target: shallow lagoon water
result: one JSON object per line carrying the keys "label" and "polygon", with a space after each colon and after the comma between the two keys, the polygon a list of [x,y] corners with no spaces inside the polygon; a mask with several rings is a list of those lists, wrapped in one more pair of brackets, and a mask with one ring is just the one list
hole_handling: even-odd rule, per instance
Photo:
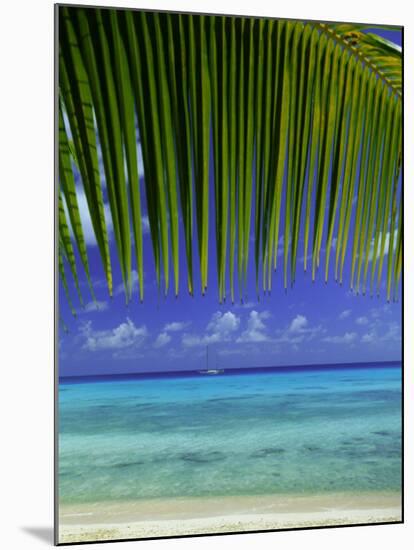
{"label": "shallow lagoon water", "polygon": [[275,494],[306,494],[332,492],[400,491],[401,487],[401,364],[325,368],[251,370],[212,375],[199,374],[115,377],[84,379],[64,379],[59,386],[59,499],[65,504],[157,498]]}

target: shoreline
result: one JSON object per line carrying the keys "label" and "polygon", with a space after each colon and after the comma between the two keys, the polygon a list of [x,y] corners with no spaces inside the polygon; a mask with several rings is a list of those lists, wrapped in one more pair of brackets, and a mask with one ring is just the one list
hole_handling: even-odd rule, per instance
{"label": "shoreline", "polygon": [[159,537],[285,529],[323,526],[354,525],[370,523],[402,522],[401,495],[399,491],[359,493],[324,493],[316,495],[276,495],[201,497],[160,499],[68,505],[60,505],[59,516],[59,543]]}

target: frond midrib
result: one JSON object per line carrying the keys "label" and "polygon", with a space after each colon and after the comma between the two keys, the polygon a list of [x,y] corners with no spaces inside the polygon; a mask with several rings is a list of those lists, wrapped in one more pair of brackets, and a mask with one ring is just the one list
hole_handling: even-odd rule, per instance
{"label": "frond midrib", "polygon": [[370,58],[363,54],[355,47],[350,44],[347,40],[337,33],[336,33],[334,29],[328,25],[324,23],[312,23],[315,27],[319,29],[326,34],[332,39],[344,46],[347,49],[356,57],[361,61],[371,68],[371,69],[378,77],[382,79],[387,86],[397,95],[399,99],[402,99],[402,92],[394,86],[394,85],[386,76],[375,64]]}

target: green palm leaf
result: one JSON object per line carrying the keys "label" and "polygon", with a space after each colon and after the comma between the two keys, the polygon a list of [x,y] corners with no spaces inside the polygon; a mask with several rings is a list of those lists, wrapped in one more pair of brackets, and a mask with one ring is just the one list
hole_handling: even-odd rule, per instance
{"label": "green palm leaf", "polygon": [[75,184],[71,161],[73,157],[68,138],[67,137],[61,103],[59,105],[59,179],[64,197],[67,205],[71,226],[87,279],[93,298],[94,296],[93,289],[90,276],[88,259],[86,246],[79,209]]}
{"label": "green palm leaf", "polygon": [[59,233],[61,246],[63,250],[65,256],[69,264],[75,285],[81,304],[83,304],[83,301],[79,285],[76,263],[75,257],[65,212],[63,204],[62,194],[60,192],[59,197]]}
{"label": "green palm leaf", "polygon": [[59,64],[60,75],[59,79],[60,89],[70,124],[80,171],[95,234],[100,252],[107,281],[109,293],[112,294],[112,274],[107,231],[99,172],[93,110],[93,102],[90,91],[88,76],[85,69],[75,31],[73,22],[66,7],[61,7],[61,36]]}
{"label": "green palm leaf", "polygon": [[189,294],[193,294],[194,287],[193,276],[193,253],[192,249],[193,229],[193,201],[192,178],[192,159],[190,117],[188,98],[188,74],[185,35],[183,29],[182,15],[175,18],[169,17],[167,20],[169,85],[171,92],[172,112],[174,119],[173,129],[177,154],[177,166],[179,178],[181,209],[183,217],[184,234],[188,274],[187,278]]}
{"label": "green palm leaf", "polygon": [[[402,227],[400,171],[402,136],[402,77],[400,48],[367,30],[367,25],[332,24],[218,16],[188,15],[60,7],[60,67],[59,83],[61,103],[59,142],[60,184],[69,215],[71,233],[61,199],[60,220],[61,274],[63,286],[68,291],[63,262],[64,256],[78,286],[73,237],[88,281],[90,276],[73,172],[74,160],[78,168],[110,292],[112,278],[104,200],[108,200],[120,270],[129,300],[132,274],[131,233],[133,237],[141,300],[143,296],[144,259],[142,226],[143,210],[147,211],[157,280],[168,293],[171,261],[175,293],[179,293],[180,237],[182,233],[187,266],[187,288],[194,293],[194,247],[198,250],[201,293],[207,290],[209,267],[209,234],[215,235],[215,264],[219,301],[225,300],[228,283],[233,301],[237,277],[240,299],[248,287],[250,254],[253,247],[256,292],[270,291],[283,236],[283,280],[285,289],[295,281],[300,245],[302,240],[305,271],[310,247],[314,280],[324,253],[324,278],[328,281],[332,256],[335,278],[342,283],[347,252],[350,260],[350,286],[358,292],[380,287],[386,261],[386,294],[396,298],[402,269]],[[145,203],[141,195],[138,168],[138,134],[144,163]],[[101,186],[97,147],[101,149],[106,187]],[[209,230],[210,211],[214,211],[214,232]],[[210,175],[210,139],[212,143],[213,170]]]}

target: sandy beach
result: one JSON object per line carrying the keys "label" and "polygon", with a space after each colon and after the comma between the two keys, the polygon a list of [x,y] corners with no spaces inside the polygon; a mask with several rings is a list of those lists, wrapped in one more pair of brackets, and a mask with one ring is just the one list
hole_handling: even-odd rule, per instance
{"label": "sandy beach", "polygon": [[217,533],[309,527],[315,526],[394,522],[401,521],[401,495],[397,493],[384,493],[374,492],[362,494],[345,493],[313,495],[269,495],[238,497],[163,499],[109,503],[101,503],[60,506],[60,515],[59,542],[64,543],[81,541],[178,536],[194,534]]}

